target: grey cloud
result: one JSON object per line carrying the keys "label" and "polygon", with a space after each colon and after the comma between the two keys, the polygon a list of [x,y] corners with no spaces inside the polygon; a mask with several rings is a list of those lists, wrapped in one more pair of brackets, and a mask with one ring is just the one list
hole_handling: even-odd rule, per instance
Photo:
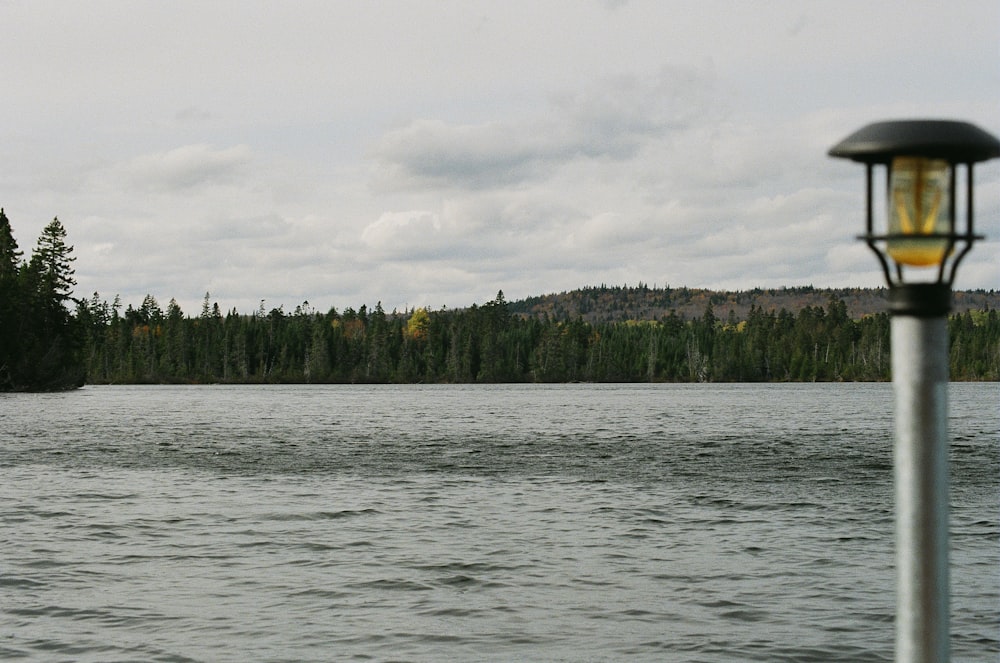
{"label": "grey cloud", "polygon": [[219,241],[238,241],[243,242],[262,238],[269,239],[284,235],[289,231],[289,224],[277,214],[269,214],[256,216],[238,217],[228,217],[207,219],[196,227],[196,239]]}
{"label": "grey cloud", "polygon": [[556,97],[544,115],[506,122],[474,125],[455,125],[439,121],[419,120],[383,135],[374,155],[380,167],[381,183],[390,188],[430,186],[481,189],[518,184],[531,179],[547,177],[563,165],[580,159],[623,160],[634,157],[647,142],[668,139],[670,134],[707,121],[711,88],[710,77],[700,72],[684,69],[665,69],[653,78],[622,76],[604,79],[599,84],[575,94]]}
{"label": "grey cloud", "polygon": [[558,99],[555,104],[557,120],[567,123],[572,129],[579,151],[587,156],[624,158],[631,156],[645,140],[667,137],[671,132],[681,131],[708,121],[711,109],[712,77],[709,73],[688,68],[664,67],[656,77],[617,76],[609,78],[575,95]]}
{"label": "grey cloud", "polygon": [[169,191],[188,189],[205,184],[225,183],[231,181],[252,158],[250,148],[243,144],[220,150],[204,144],[195,144],[179,147],[169,151],[145,155],[135,158],[121,169],[125,179],[133,185],[150,190]]}
{"label": "grey cloud", "polygon": [[525,179],[543,163],[554,158],[558,152],[558,147],[523,132],[519,126],[498,124],[453,126],[443,122],[422,120],[384,136],[377,151],[377,157],[392,185],[404,185],[408,183],[454,185],[466,188],[477,188],[514,183]]}
{"label": "grey cloud", "polygon": [[196,106],[190,106],[178,111],[174,117],[175,121],[182,123],[195,123],[202,122],[213,119],[213,115],[209,112]]}

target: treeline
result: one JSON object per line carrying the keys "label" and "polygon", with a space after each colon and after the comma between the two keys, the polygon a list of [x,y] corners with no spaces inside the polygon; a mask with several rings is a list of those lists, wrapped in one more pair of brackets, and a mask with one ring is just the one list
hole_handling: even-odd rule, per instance
{"label": "treeline", "polygon": [[[172,299],[164,311],[151,295],[137,308],[103,301],[98,294],[78,305],[76,315],[84,336],[86,370],[90,383],[395,383],[711,381],[726,382],[789,381],[882,381],[890,379],[889,316],[883,312],[852,320],[843,301],[832,295],[825,306],[806,306],[796,313],[751,308],[746,319],[716,317],[710,302],[701,315],[690,319],[672,312],[656,320],[592,324],[583,320],[514,314],[501,291],[492,302],[462,310],[414,310],[401,314],[385,312],[381,306],[319,312],[305,303],[289,314],[280,307],[246,316],[233,310],[224,316],[207,293],[199,316],[186,316]],[[1000,320],[995,310],[966,312],[950,317],[951,375],[954,380],[1000,380]]]}
{"label": "treeline", "polygon": [[72,247],[65,243],[66,231],[57,217],[45,227],[29,260],[23,260],[23,254],[14,238],[9,219],[0,208],[0,391],[51,390],[71,389],[83,385],[85,376],[82,337],[69,308],[73,286]]}
{"label": "treeline", "polygon": [[[889,317],[885,312],[854,316],[836,290],[829,292],[824,305],[805,305],[793,311],[757,305],[763,291],[735,294],[683,289],[597,288],[510,305],[500,291],[492,302],[466,309],[385,313],[383,307],[318,311],[305,303],[288,314],[280,307],[247,315],[233,310],[224,316],[207,292],[199,316],[187,316],[173,299],[164,309],[148,294],[140,306],[123,308],[117,296],[110,304],[96,293],[88,300],[73,299],[73,250],[57,217],[45,227],[30,258],[26,261],[0,208],[0,391],[70,389],[85,383],[299,383],[394,383],[712,381],[881,381],[890,379]],[[962,311],[949,319],[951,379],[1000,381],[1000,319],[987,299],[983,309]],[[685,306],[638,318],[617,319],[618,314],[676,304]],[[557,315],[549,306],[573,300],[576,314]],[[745,316],[736,313],[732,299],[750,298]],[[613,320],[597,313],[615,303]],[[792,292],[796,296],[816,296],[810,288]],[[704,303],[698,314],[690,314],[692,302]],[[717,317],[715,302],[727,312]]]}

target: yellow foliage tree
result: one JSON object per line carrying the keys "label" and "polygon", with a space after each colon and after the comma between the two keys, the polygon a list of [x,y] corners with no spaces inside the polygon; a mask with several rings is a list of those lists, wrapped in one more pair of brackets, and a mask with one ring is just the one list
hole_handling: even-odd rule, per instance
{"label": "yellow foliage tree", "polygon": [[426,308],[421,307],[414,310],[407,323],[407,331],[409,336],[415,340],[421,341],[426,339],[430,322],[430,318]]}

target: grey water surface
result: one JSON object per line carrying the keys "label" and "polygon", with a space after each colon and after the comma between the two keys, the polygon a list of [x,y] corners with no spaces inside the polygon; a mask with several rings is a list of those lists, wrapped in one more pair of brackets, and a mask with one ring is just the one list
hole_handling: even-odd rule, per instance
{"label": "grey water surface", "polygon": [[[0,395],[0,660],[41,661],[890,661],[893,645],[892,392],[888,384],[782,384],[766,385],[231,386],[91,387],[70,393]],[[996,661],[1000,652],[1000,384],[950,385],[952,496],[952,652],[954,661]]]}

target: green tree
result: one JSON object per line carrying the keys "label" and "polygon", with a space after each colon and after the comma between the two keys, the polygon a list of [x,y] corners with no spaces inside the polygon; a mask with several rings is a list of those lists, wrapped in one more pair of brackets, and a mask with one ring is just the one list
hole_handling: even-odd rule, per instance
{"label": "green tree", "polygon": [[0,390],[58,390],[81,386],[85,375],[83,352],[83,330],[78,327],[76,319],[66,305],[71,298],[74,281],[72,247],[65,243],[66,231],[57,218],[46,226],[29,261],[18,263],[20,253],[14,240],[9,220],[0,210],[0,316],[0,338],[2,345],[0,352]]}
{"label": "green tree", "polygon": [[72,255],[73,247],[67,245],[65,241],[67,234],[66,230],[57,217],[44,227],[31,261],[37,260],[43,288],[50,299],[62,303],[70,299],[76,282],[73,277],[74,273],[72,263],[77,259]]}
{"label": "green tree", "polygon": [[17,277],[21,254],[11,228],[10,222],[3,209],[4,208],[0,208],[0,283],[5,283],[10,279],[14,279]]}
{"label": "green tree", "polygon": [[20,338],[15,320],[18,315],[21,304],[19,274],[21,253],[15,240],[9,220],[2,208],[0,208],[0,390],[11,388],[13,377],[11,373],[15,360],[20,354]]}

